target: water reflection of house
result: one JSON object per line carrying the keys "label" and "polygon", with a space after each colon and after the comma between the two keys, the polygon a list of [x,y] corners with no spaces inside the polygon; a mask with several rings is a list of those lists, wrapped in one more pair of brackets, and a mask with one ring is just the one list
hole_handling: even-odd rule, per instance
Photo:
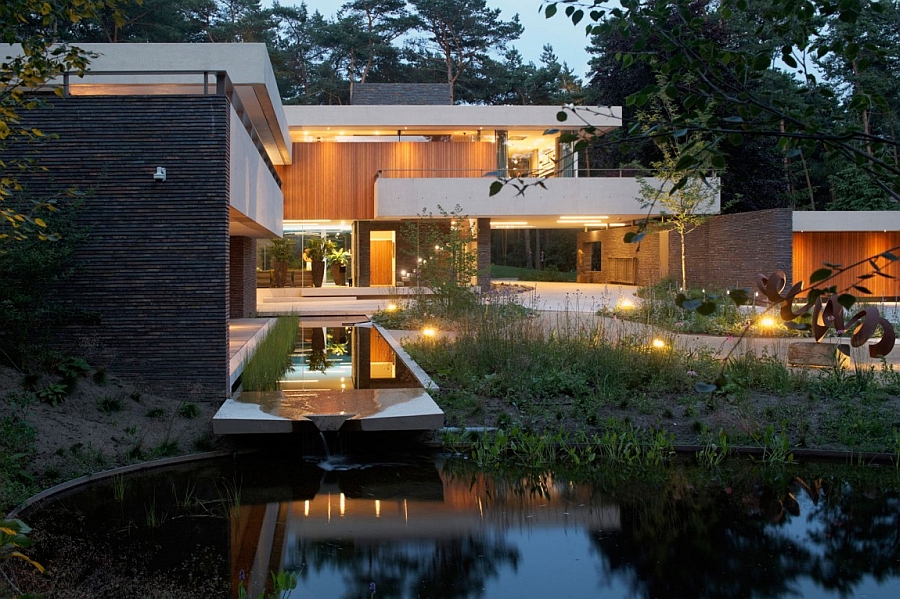
{"label": "water reflection of house", "polygon": [[[233,580],[244,570],[251,596],[255,596],[264,588],[270,572],[282,570],[300,571],[303,565],[293,561],[320,542],[340,543],[353,540],[347,551],[365,552],[367,546],[380,547],[394,543],[419,545],[421,553],[429,554],[441,545],[461,538],[502,537],[505,530],[561,528],[573,531],[620,530],[619,507],[596,494],[595,490],[586,485],[557,484],[549,477],[543,480],[539,489],[527,481],[502,485],[485,476],[453,480],[445,475],[438,477],[436,472],[433,478],[401,484],[386,476],[371,477],[363,485],[347,484],[340,480],[322,485],[315,497],[272,503],[243,505],[232,519],[232,568]],[[346,478],[354,479],[359,474],[350,472]]]}

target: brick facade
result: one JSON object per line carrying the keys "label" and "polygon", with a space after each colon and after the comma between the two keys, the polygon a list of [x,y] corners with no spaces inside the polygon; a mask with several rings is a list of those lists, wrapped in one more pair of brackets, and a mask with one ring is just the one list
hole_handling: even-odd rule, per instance
{"label": "brick facade", "polygon": [[450,105],[451,89],[450,84],[416,83],[354,83],[351,89],[351,104],[356,105]]}
{"label": "brick facade", "polygon": [[[56,137],[47,143],[14,150],[37,158],[48,172],[22,177],[22,181],[45,193],[74,187],[86,193],[77,215],[78,222],[89,227],[89,236],[77,249],[78,272],[56,291],[59,300],[73,302],[91,315],[91,319],[70,324],[55,337],[75,352],[86,343],[99,350],[111,372],[176,398],[186,394],[195,399],[221,399],[228,389],[229,337],[229,104],[225,96],[77,97],[53,100],[53,106],[23,113],[26,123]],[[167,168],[166,182],[153,180],[157,166]]]}
{"label": "brick facade", "polygon": [[256,270],[256,240],[248,237],[234,236],[230,238],[229,283],[230,318],[249,318],[255,316],[257,310],[256,303],[256,287],[257,283]]}
{"label": "brick facade", "polygon": [[[790,209],[773,209],[761,211],[715,216],[686,236],[686,266],[688,286],[717,288],[754,287],[757,273],[768,274],[780,268],[790,275],[792,268],[792,213]],[[629,283],[644,285],[655,282],[664,277],[680,279],[680,239],[675,232],[650,232],[639,245],[624,243],[624,235],[630,231],[637,231],[637,226],[579,233],[577,237],[578,256],[577,265],[578,281],[596,283]],[[636,275],[634,281],[615,280],[613,259],[636,258]],[[591,253],[597,241],[601,245],[601,270],[591,270]]]}

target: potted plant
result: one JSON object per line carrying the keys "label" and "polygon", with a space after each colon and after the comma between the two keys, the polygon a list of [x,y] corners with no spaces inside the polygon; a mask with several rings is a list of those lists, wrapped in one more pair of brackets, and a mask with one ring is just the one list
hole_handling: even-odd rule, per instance
{"label": "potted plant", "polygon": [[329,255],[328,260],[331,267],[331,272],[335,285],[342,286],[346,285],[345,277],[350,258],[350,253],[342,248],[334,248]]}
{"label": "potted plant", "polygon": [[288,267],[294,251],[294,240],[286,238],[276,238],[271,240],[271,246],[270,250],[274,263],[274,286],[279,288],[286,286]]}
{"label": "potted plant", "polygon": [[325,237],[312,236],[307,239],[304,253],[307,260],[311,261],[313,284],[316,287],[321,287],[324,281],[325,265],[326,257],[330,254],[334,247],[334,243]]}

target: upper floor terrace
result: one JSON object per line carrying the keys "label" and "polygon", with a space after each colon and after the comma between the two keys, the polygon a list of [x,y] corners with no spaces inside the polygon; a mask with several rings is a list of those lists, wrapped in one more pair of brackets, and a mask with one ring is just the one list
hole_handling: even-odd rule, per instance
{"label": "upper floor terrace", "polygon": [[[562,122],[557,119],[558,106],[415,106],[354,105],[348,106],[285,106],[293,147],[294,164],[280,169],[285,192],[285,220],[296,225],[359,220],[394,220],[452,211],[459,205],[461,213],[473,218],[491,218],[493,228],[571,228],[623,226],[648,215],[639,201],[639,183],[633,171],[603,171],[587,169],[571,145],[560,140]],[[620,107],[590,107],[590,122],[601,136],[621,125]],[[490,196],[490,187],[499,175],[520,179],[529,189],[520,194],[521,184],[508,185],[498,194]]]}

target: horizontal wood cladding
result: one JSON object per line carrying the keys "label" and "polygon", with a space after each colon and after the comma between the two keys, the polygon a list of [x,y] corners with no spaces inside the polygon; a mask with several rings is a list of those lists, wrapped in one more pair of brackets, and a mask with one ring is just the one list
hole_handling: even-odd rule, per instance
{"label": "horizontal wood cladding", "polygon": [[389,171],[385,176],[396,177],[477,177],[496,168],[496,146],[492,143],[480,142],[464,143],[442,142],[349,142],[345,143],[294,143],[293,148],[293,165],[277,168],[283,183],[286,220],[320,219],[351,220],[374,218],[374,188],[378,171]]}
{"label": "horizontal wood cladding", "polygon": [[[793,280],[808,283],[811,274],[816,270],[824,267],[824,263],[838,264],[848,266],[866,258],[875,256],[892,248],[900,246],[900,231],[879,232],[869,231],[867,232],[794,232],[793,237],[794,253]],[[839,275],[833,282],[842,292],[855,284],[861,285],[872,292],[871,297],[854,291],[860,300],[868,298],[876,299],[900,297],[900,262],[889,262],[881,258],[877,263],[883,273],[896,278],[892,279],[880,276],[873,276],[862,281],[858,280],[858,276],[872,273],[873,268],[866,263],[857,268]]]}
{"label": "horizontal wood cladding", "polygon": [[[47,171],[26,177],[29,191],[39,195],[73,187],[85,193],[83,204],[77,211],[79,222],[87,227],[90,235],[77,249],[78,273],[58,289],[59,297],[72,302],[95,316],[97,320],[73,324],[60,334],[73,347],[92,347],[114,373],[142,381],[148,388],[167,392],[175,398],[187,392],[193,398],[222,398],[228,385],[229,245],[229,108],[226,98],[217,96],[155,96],[151,97],[77,97],[53,100],[54,106],[22,114],[27,122],[56,137],[37,147],[15,148],[36,158]],[[166,181],[153,180],[157,166],[167,168]]]}

